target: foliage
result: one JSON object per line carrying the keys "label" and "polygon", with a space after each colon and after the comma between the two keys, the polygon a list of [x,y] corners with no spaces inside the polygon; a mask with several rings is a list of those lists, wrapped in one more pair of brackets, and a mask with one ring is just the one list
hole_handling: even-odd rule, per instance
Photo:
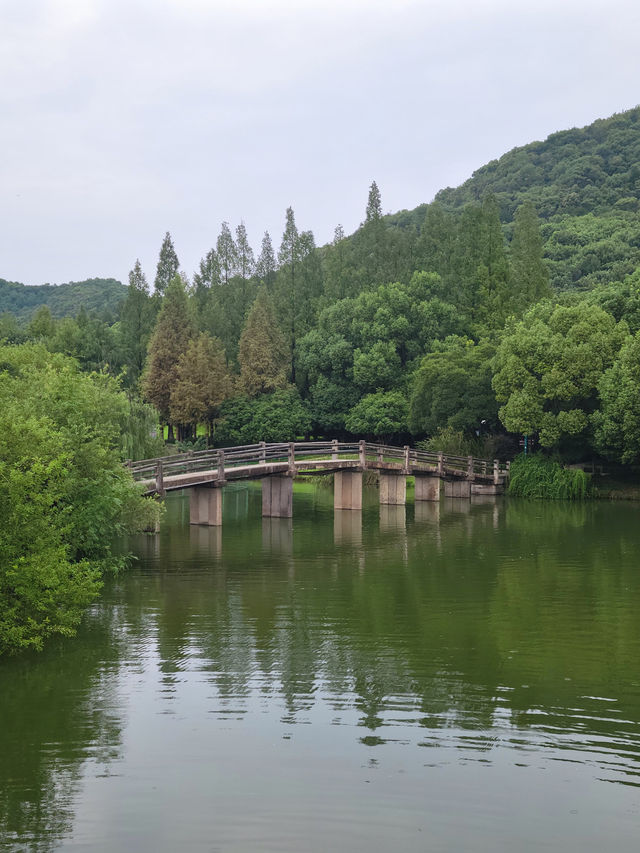
{"label": "foliage", "polygon": [[603,372],[610,367],[628,334],[625,322],[618,323],[599,307],[582,303],[572,307],[555,306],[543,302],[531,309],[521,322],[509,322],[493,363],[493,386],[498,402],[503,404],[498,413],[508,431],[526,434],[539,433],[540,444],[545,447],[556,446],[563,436],[582,434],[588,427],[589,417],[597,405],[597,386]]}
{"label": "foliage", "polygon": [[511,462],[509,489],[509,495],[534,499],[555,500],[581,500],[589,496],[591,492],[590,475],[579,469],[568,469],[538,454],[525,456],[523,453]]}
{"label": "foliage", "polygon": [[442,190],[435,198],[445,210],[459,211],[491,192],[495,195],[504,221],[511,222],[518,207],[528,200],[544,221],[542,232],[545,253],[555,289],[620,280],[640,265],[640,221],[637,214],[640,207],[640,135],[638,131],[640,108],[635,108],[580,129],[575,128],[553,134],[542,142],[535,142],[513,150],[477,170],[470,179],[458,188]]}
{"label": "foliage", "polygon": [[126,295],[126,288],[122,283],[114,279],[93,278],[78,282],[72,282],[55,285],[49,284],[29,286],[16,282],[10,282],[0,278],[0,313],[8,312],[21,319],[26,320],[30,318],[39,306],[46,305],[54,317],[75,316],[80,308],[106,316],[113,317],[117,314],[119,306]]}
{"label": "foliage", "polygon": [[45,639],[52,634],[72,635],[86,606],[100,589],[100,572],[118,568],[123,562],[112,552],[113,535],[138,528],[139,520],[157,512],[151,502],[143,500],[119,457],[121,419],[128,409],[128,400],[118,389],[115,380],[103,375],[83,375],[72,361],[62,356],[52,356],[41,346],[25,345],[0,348],[0,482],[0,511],[3,521],[0,531],[0,653],[31,647],[40,649]]}
{"label": "foliage", "polygon": [[296,389],[289,387],[270,394],[261,395],[253,399],[240,397],[229,400],[221,405],[221,419],[215,434],[216,443],[224,445],[242,445],[266,441],[293,441],[311,431],[311,420],[308,409],[301,399]]}
{"label": "foliage", "polygon": [[186,350],[193,331],[187,307],[187,296],[184,284],[180,276],[175,276],[170,283],[157,320],[149,346],[148,358],[144,375],[142,379],[142,388],[145,399],[154,405],[163,421],[169,423],[171,419],[170,410],[172,390],[176,383],[178,375],[178,364],[181,356]]}
{"label": "foliage", "polygon": [[164,295],[174,277],[178,274],[179,266],[179,262],[170,233],[166,232],[165,236],[162,243],[159,255],[154,283],[155,292],[160,296]]}
{"label": "foliage", "polygon": [[199,422],[208,424],[211,433],[214,419],[218,416],[221,404],[231,396],[233,386],[221,342],[202,332],[197,338],[190,340],[185,351],[180,356],[177,367],[175,383],[171,389],[170,398],[171,419],[177,423],[192,423],[196,429]]}
{"label": "foliage", "polygon": [[136,387],[144,368],[148,345],[156,316],[153,302],[150,297],[149,287],[139,261],[136,260],[134,267],[129,274],[129,285],[126,298],[121,306],[120,319],[118,330],[120,350],[125,374],[125,384],[130,387]]}
{"label": "foliage", "polygon": [[629,337],[623,345],[618,356],[610,368],[601,377],[598,386],[602,407],[592,415],[595,435],[595,446],[605,457],[625,463],[637,463],[640,459],[640,331],[633,337]]}
{"label": "foliage", "polygon": [[397,391],[379,392],[365,396],[356,404],[346,419],[345,426],[353,435],[366,436],[389,443],[396,437],[403,437],[408,431],[408,405],[406,397],[402,392]]}
{"label": "foliage", "polygon": [[240,339],[238,357],[240,368],[240,375],[238,381],[238,390],[250,397],[271,392],[285,387],[287,358],[285,341],[276,321],[271,300],[264,285],[259,291],[249,314]]}
{"label": "foliage", "polygon": [[440,452],[455,456],[467,456],[471,455],[480,458],[486,458],[491,455],[484,452],[483,444],[477,437],[471,438],[461,430],[449,425],[440,428],[428,439],[417,442],[418,448],[433,452]]}
{"label": "foliage", "polygon": [[491,385],[491,362],[496,350],[495,344],[485,341],[476,344],[467,338],[449,337],[445,341],[435,343],[432,351],[424,357],[416,374],[411,395],[409,425],[412,433],[433,435],[439,430],[449,427],[453,430],[472,432],[481,428],[485,431],[497,428],[497,405]]}

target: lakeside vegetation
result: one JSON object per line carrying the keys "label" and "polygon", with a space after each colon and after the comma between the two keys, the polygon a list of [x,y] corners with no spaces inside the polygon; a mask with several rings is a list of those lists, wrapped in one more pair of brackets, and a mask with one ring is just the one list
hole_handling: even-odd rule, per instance
{"label": "lakeside vegetation", "polygon": [[350,237],[338,225],[332,243],[317,248],[312,231],[301,230],[290,207],[277,253],[267,232],[255,254],[242,222],[233,231],[227,222],[191,276],[182,271],[171,235],[164,235],[152,284],[136,260],[126,289],[113,280],[36,288],[0,281],[0,393],[3,402],[0,471],[6,486],[2,497],[7,524],[0,538],[0,651],[39,646],[50,633],[72,633],[84,605],[98,592],[101,572],[118,568],[109,545],[113,532],[152,522],[156,506],[137,495],[120,461],[153,456],[162,449],[156,433],[185,446],[197,440],[220,446],[312,436],[331,438],[365,437],[487,456],[516,456],[524,439],[547,457],[514,469],[514,487],[546,497],[584,497],[589,487],[582,472],[559,473],[562,464],[598,460],[632,469],[640,455],[640,108],[578,130],[567,131],[514,151],[480,169],[458,190],[443,190],[431,204],[385,216],[378,185],[371,183],[361,227]]}

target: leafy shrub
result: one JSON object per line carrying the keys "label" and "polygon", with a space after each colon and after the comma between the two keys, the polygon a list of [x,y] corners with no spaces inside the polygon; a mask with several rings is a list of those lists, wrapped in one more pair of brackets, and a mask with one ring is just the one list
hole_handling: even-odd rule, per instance
{"label": "leafy shrub", "polygon": [[522,453],[512,462],[509,489],[509,495],[534,499],[555,500],[581,500],[591,496],[591,476],[579,469],[568,469],[538,454],[526,456]]}

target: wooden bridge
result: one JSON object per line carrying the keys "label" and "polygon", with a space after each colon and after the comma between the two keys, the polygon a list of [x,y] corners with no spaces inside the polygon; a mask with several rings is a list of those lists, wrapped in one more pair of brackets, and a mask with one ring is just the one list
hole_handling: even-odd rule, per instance
{"label": "wooden bridge", "polygon": [[190,489],[190,523],[218,526],[222,524],[222,489],[227,483],[252,479],[262,479],[262,515],[266,517],[292,517],[292,480],[297,474],[332,473],[334,477],[334,508],[360,510],[362,506],[362,479],[364,471],[374,470],[379,475],[381,504],[403,505],[406,501],[406,477],[415,477],[415,501],[439,501],[443,482],[445,496],[469,500],[471,494],[501,494],[509,475],[509,463],[448,455],[404,447],[396,447],[362,441],[354,443],[323,442],[265,443],[199,452],[192,452],[127,464],[136,480],[143,486],[145,494],[163,496],[169,491]]}

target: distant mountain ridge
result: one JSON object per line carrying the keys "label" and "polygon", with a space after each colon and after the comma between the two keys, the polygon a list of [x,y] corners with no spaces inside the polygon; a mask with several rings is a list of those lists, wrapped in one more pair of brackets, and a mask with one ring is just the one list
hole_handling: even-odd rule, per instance
{"label": "distant mountain ridge", "polygon": [[112,317],[117,315],[119,304],[126,297],[127,287],[117,280],[111,279],[95,278],[77,282],[70,282],[57,285],[48,284],[35,286],[28,286],[21,283],[0,279],[0,313],[9,312],[22,319],[27,319],[42,305],[47,305],[54,317],[75,316],[80,309]]}

